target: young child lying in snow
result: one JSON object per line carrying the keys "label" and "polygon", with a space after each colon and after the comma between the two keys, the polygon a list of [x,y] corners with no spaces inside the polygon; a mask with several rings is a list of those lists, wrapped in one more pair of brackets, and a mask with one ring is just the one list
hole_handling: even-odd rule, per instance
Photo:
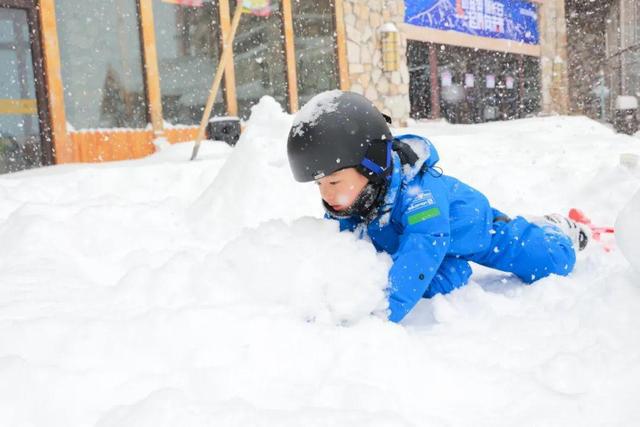
{"label": "young child lying in snow", "polygon": [[392,136],[385,119],[370,101],[358,94],[336,90],[322,93],[310,100],[296,116],[288,138],[288,158],[295,179],[300,182],[315,181],[319,188],[327,218],[339,220],[341,230],[357,231],[368,236],[378,251],[385,251],[391,255],[394,263],[389,273],[389,319],[397,323],[413,308],[420,298],[428,298],[440,293],[447,293],[467,283],[471,274],[470,261],[514,274],[528,284],[552,274],[567,275],[572,271],[576,260],[575,248],[582,250],[588,242],[588,232],[572,221],[556,213],[531,220],[519,216],[513,219],[493,207],[482,193],[452,177],[444,175],[436,165],[439,159],[436,149],[427,139],[414,135]]}

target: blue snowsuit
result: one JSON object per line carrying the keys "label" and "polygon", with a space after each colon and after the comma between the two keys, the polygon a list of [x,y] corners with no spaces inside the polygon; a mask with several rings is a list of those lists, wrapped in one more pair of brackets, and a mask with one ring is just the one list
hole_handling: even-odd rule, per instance
{"label": "blue snowsuit", "polygon": [[440,174],[433,168],[439,157],[433,145],[427,139],[414,135],[402,135],[395,138],[409,145],[419,158],[415,165],[401,164],[398,153],[392,152],[393,170],[384,200],[375,217],[366,223],[356,217],[339,219],[341,230],[360,231],[368,236],[378,251],[388,252],[394,261],[389,273],[389,320],[399,322],[422,297],[429,298],[440,293],[445,294],[467,283],[472,271],[469,261],[514,274],[528,284],[551,274],[568,275],[575,265],[575,253],[570,239],[556,228],[551,226],[542,228],[520,217],[509,219],[505,214],[491,207],[488,200],[482,193],[452,177]]}

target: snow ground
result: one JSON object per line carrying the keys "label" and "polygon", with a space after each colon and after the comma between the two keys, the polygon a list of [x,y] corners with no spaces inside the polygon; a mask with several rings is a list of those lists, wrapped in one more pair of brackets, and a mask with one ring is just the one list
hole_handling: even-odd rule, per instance
{"label": "snow ground", "polygon": [[[188,162],[191,144],[177,145],[141,161],[59,166],[0,176],[0,425],[5,426],[301,426],[495,426],[640,425],[637,391],[640,384],[640,277],[617,249],[606,253],[598,242],[580,254],[575,272],[567,278],[549,277],[529,287],[500,272],[477,268],[470,284],[448,295],[422,301],[400,326],[382,319],[388,258],[320,217],[322,213],[315,186],[293,182],[286,159],[285,139],[292,119],[267,97],[255,109],[246,132],[235,149],[211,142],[202,146],[200,161]],[[417,124],[406,131],[428,136],[440,150],[442,169],[484,191],[495,206],[511,214],[564,212],[577,205],[598,224],[610,225],[640,186],[640,171],[619,165],[620,152],[640,153],[640,142],[582,117],[547,117],[479,125]]]}

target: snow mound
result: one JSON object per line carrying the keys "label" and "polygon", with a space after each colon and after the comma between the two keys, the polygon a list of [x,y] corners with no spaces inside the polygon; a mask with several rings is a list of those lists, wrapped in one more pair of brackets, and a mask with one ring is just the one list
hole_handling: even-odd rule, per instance
{"label": "snow mound", "polygon": [[619,214],[615,224],[616,234],[616,243],[630,264],[640,273],[640,191],[638,191]]}
{"label": "snow mound", "polygon": [[385,309],[384,288],[390,260],[350,233],[338,233],[335,223],[321,220],[322,210],[316,187],[294,182],[286,162],[286,137],[292,118],[268,97],[256,105],[237,148],[207,142],[197,162],[188,161],[192,144],[177,144],[141,161],[59,166],[0,176],[0,426],[75,427],[214,426],[387,426],[640,425],[636,391],[640,382],[640,310],[639,272],[630,268],[620,250],[637,259],[637,209],[623,209],[640,185],[638,172],[620,164],[619,154],[629,152],[631,139],[584,117],[548,117],[470,126],[421,124],[398,133],[424,133],[438,149],[444,171],[482,190],[495,206],[509,214],[565,212],[571,207],[581,208],[597,225],[611,225],[620,211],[617,248],[607,253],[597,241],[579,254],[575,271],[567,277],[549,277],[529,287],[507,274],[475,266],[471,283],[447,295],[421,301],[400,326],[379,318]]}
{"label": "snow mound", "polygon": [[387,303],[384,290],[387,285],[387,273],[391,263],[389,256],[377,254],[370,244],[357,239],[353,233],[339,233],[337,225],[321,219],[305,218],[288,225],[278,220],[264,224],[254,230],[247,230],[238,238],[230,242],[218,253],[212,253],[204,261],[205,268],[199,273],[201,289],[210,296],[206,299],[213,302],[235,304],[242,302],[255,305],[273,304],[293,313],[304,320],[336,324],[350,324],[374,312],[386,318]]}
{"label": "snow mound", "polygon": [[190,220],[199,233],[218,233],[218,241],[225,241],[238,235],[243,227],[257,225],[262,222],[277,219],[291,220],[302,216],[313,215],[318,216],[323,212],[317,190],[311,184],[301,185],[294,181],[288,163],[286,149],[286,142],[292,119],[273,98],[265,96],[254,106],[244,132],[216,178],[202,194],[190,210]]}
{"label": "snow mound", "polygon": [[288,224],[278,220],[264,223],[254,229],[245,229],[239,236],[225,244],[221,250],[208,252],[201,259],[188,252],[178,253],[167,260],[154,266],[142,266],[131,270],[119,280],[112,294],[105,293],[100,304],[109,309],[97,311],[118,312],[128,315],[144,313],[150,309],[169,310],[189,309],[194,306],[225,306],[242,307],[258,315],[275,314],[304,321],[335,325],[353,324],[373,313],[386,319],[387,300],[385,294],[387,275],[391,262],[387,255],[379,254],[368,244],[358,239],[351,233],[339,233],[336,224],[319,219],[303,218]]}

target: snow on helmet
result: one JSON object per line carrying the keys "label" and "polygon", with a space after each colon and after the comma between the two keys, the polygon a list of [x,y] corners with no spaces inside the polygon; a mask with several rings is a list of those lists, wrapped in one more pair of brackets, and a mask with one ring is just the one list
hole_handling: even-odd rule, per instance
{"label": "snow on helmet", "polygon": [[312,98],[295,116],[288,138],[287,148],[289,163],[295,179],[301,183],[316,180],[348,167],[355,167],[372,181],[381,179],[390,173],[391,163],[392,136],[384,116],[368,99],[356,93],[334,90],[321,93]]}

